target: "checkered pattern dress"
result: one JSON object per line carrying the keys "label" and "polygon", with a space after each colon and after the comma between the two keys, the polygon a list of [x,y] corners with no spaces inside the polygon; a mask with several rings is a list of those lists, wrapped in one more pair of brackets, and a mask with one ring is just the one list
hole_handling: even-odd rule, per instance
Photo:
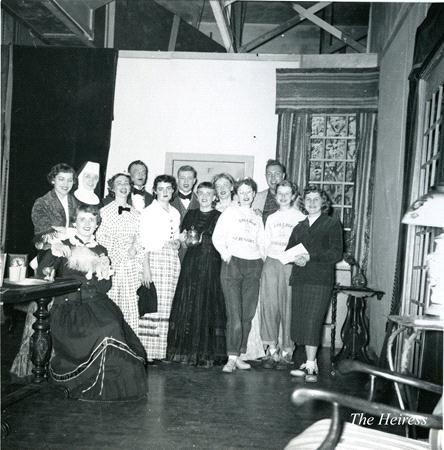
{"label": "checkered pattern dress", "polygon": [[145,314],[145,317],[139,319],[139,336],[146,350],[148,359],[164,359],[166,355],[169,320],[174,295],[179,276],[180,268],[180,263],[177,250],[170,248],[167,243],[161,250],[149,252],[149,262],[151,270],[152,279],[157,290],[158,309],[156,313]]}
{"label": "checkered pattern dress", "polygon": [[[112,279],[112,288],[107,294],[122,310],[125,319],[137,335],[139,325],[138,302],[137,290],[141,284],[139,276],[142,269],[143,253],[139,238],[139,231],[140,213],[134,208],[127,205],[131,211],[124,211],[119,216],[118,211],[118,205],[113,201],[101,209],[102,222],[96,233],[96,240],[107,249],[114,272]],[[135,256],[130,256],[128,252],[132,246],[136,254]]]}

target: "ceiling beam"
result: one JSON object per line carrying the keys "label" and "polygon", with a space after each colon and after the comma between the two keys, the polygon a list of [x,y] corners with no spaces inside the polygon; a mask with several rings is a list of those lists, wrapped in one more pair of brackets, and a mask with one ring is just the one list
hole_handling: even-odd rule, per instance
{"label": "ceiling beam", "polygon": [[[308,19],[302,16],[298,14],[298,15],[290,19],[278,26],[247,43],[239,48],[239,52],[248,52],[258,47],[280,35],[286,31],[292,28]],[[333,2],[319,2],[312,6],[306,10],[311,13],[314,14],[325,8]]]}
{"label": "ceiling beam", "polygon": [[168,51],[174,51],[176,46],[177,38],[181,19],[176,13],[173,17],[173,20],[171,29],[169,42],[168,47]]}
{"label": "ceiling beam", "polygon": [[230,6],[230,27],[232,31],[233,39],[236,51],[240,48],[242,44],[242,37],[243,31],[246,15],[247,7],[247,3],[238,2]]}
{"label": "ceiling beam", "polygon": [[225,14],[219,0],[209,0],[210,5],[212,9],[223,43],[228,53],[234,53],[233,36]]}
{"label": "ceiling beam", "polygon": [[224,4],[225,7],[230,5],[234,3],[242,1],[243,2],[278,2],[282,3],[287,2],[294,2],[294,0],[223,0]]}
{"label": "ceiling beam", "polygon": [[[337,41],[327,46],[325,46],[323,53],[326,53],[331,54],[336,52],[347,46],[347,44],[343,41]],[[358,41],[364,38],[368,35],[368,31],[363,31],[361,32],[357,32],[352,34],[352,38],[357,41]]]}
{"label": "ceiling beam", "polygon": [[315,24],[319,27],[328,32],[338,39],[339,39],[360,53],[365,53],[367,47],[356,41],[348,34],[340,30],[317,16],[297,3],[293,3],[292,6],[295,11],[302,16],[306,18]]}

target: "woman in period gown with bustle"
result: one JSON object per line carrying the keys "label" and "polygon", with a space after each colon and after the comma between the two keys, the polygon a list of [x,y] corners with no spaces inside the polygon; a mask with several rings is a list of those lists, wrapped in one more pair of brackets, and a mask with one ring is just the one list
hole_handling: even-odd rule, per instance
{"label": "woman in period gown with bustle", "polygon": [[121,310],[106,294],[111,287],[110,275],[111,271],[106,249],[95,241],[93,235],[97,227],[100,216],[97,206],[81,205],[77,210],[75,221],[76,235],[59,243],[54,243],[41,259],[37,271],[39,276],[51,279],[54,275],[78,279],[83,283],[77,291],[60,297],[55,297],[50,316],[50,324],[53,343],[53,354],[49,364],[50,381],[67,389],[70,398],[91,401],[125,401],[141,399],[147,395],[146,355],[143,346],[129,325],[125,322]]}
{"label": "woman in period gown with bustle", "polygon": [[212,244],[212,234],[221,212],[212,208],[215,197],[215,191],[213,185],[208,182],[203,182],[197,187],[197,192],[200,208],[188,212],[180,228],[184,235],[193,230],[196,234],[194,245],[189,245],[185,255],[173,302],[169,324],[167,358],[171,360],[200,366],[209,367],[215,364],[223,364],[226,360],[226,345],[225,328],[226,320],[224,299],[220,282],[221,257]]}

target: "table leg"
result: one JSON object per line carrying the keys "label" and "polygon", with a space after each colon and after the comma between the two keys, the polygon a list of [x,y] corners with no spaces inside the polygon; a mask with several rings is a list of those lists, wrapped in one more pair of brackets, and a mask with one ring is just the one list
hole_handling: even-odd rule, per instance
{"label": "table leg", "polygon": [[[394,368],[393,355],[392,348],[397,336],[404,332],[405,328],[400,327],[394,331],[390,336],[388,340],[387,351],[387,360],[391,371],[394,372]],[[400,407],[404,411],[405,407],[399,385],[396,381],[394,384],[396,393]]]}
{"label": "table leg", "polygon": [[34,383],[40,383],[46,380],[47,374],[47,368],[51,352],[52,345],[50,333],[48,305],[51,301],[51,297],[47,298],[40,298],[36,300],[37,304],[37,310],[33,313],[37,320],[33,325],[34,332],[31,338],[30,346],[31,354],[31,359],[34,365],[32,371],[35,376]]}
{"label": "table leg", "polygon": [[372,362],[367,352],[367,347],[369,343],[369,333],[368,322],[367,318],[365,314],[366,306],[366,297],[356,299],[357,320],[356,339],[355,343],[357,347],[357,358],[366,363],[372,364]]}

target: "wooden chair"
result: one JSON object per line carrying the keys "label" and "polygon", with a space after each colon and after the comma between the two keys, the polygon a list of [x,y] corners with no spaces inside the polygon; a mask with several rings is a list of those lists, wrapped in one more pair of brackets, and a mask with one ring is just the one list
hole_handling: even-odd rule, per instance
{"label": "wooden chair", "polygon": [[[288,443],[285,450],[334,450],[350,450],[365,449],[390,450],[401,449],[405,450],[428,449],[434,450],[441,449],[443,420],[442,415],[442,386],[368,365],[357,361],[346,360],[339,363],[338,368],[341,373],[361,372],[366,373],[370,376],[370,386],[368,400],[336,392],[313,388],[297,388],[292,395],[292,402],[298,406],[303,405],[306,401],[319,400],[332,403],[332,418],[320,420],[309,427],[303,432]],[[441,394],[441,398],[432,414],[426,414],[406,410],[372,401],[375,389],[375,381],[378,377],[415,388],[422,389],[437,394]],[[430,429],[429,441],[417,440],[359,425],[364,422],[363,417],[366,417],[366,425],[386,424],[392,417],[398,425],[402,422],[423,427]],[[344,422],[341,416],[341,407],[351,409],[352,413],[348,417],[352,423]],[[372,423],[368,423],[369,417],[373,417]],[[365,414],[359,416],[360,411]]]}

